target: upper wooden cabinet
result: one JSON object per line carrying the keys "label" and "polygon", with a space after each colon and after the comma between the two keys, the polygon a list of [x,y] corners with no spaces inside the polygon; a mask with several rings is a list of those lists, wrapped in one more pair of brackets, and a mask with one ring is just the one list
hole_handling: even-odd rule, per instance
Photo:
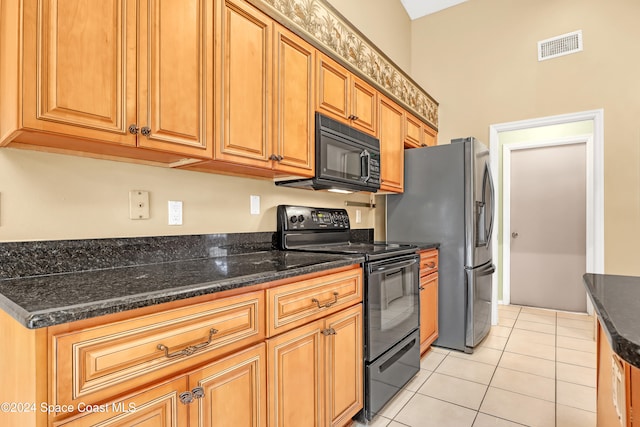
{"label": "upper wooden cabinet", "polygon": [[377,91],[363,80],[348,71],[336,62],[323,54],[317,53],[317,94],[316,109],[322,113],[349,124],[355,128],[373,135],[377,135]]}
{"label": "upper wooden cabinet", "polygon": [[[22,93],[12,94],[22,98],[17,104],[23,109],[12,125],[18,133],[14,135],[17,142],[60,149],[167,162],[179,161],[185,157],[210,158],[212,153],[211,126],[207,108],[213,89],[209,70],[212,65],[212,26],[213,12],[210,3],[203,0],[148,2],[137,2],[69,0],[65,2],[44,0],[23,3],[23,32]],[[4,52],[3,61],[7,60],[11,52]],[[142,147],[154,150],[139,150],[132,147]]]}
{"label": "upper wooden cabinet", "polygon": [[438,144],[437,139],[438,132],[429,126],[423,123],[422,125],[423,141],[424,145],[429,146],[434,146]]}
{"label": "upper wooden cabinet", "polygon": [[416,148],[437,145],[437,132],[429,126],[425,124],[414,116],[407,112],[405,113],[404,132],[404,148]]}
{"label": "upper wooden cabinet", "polygon": [[275,25],[274,56],[274,85],[273,154],[277,157],[274,161],[273,168],[278,171],[300,176],[313,176],[315,168],[315,148],[314,95],[314,67],[315,49],[300,38],[279,25]]}
{"label": "upper wooden cabinet", "polygon": [[1,68],[0,79],[0,146],[38,149],[121,160],[146,162],[203,171],[267,177],[313,177],[315,173],[315,111],[319,112],[381,139],[383,191],[402,192],[402,155],[397,148],[435,145],[437,132],[394,103],[368,83],[244,0],[99,1],[77,0],[1,1],[0,63],[17,65]]}
{"label": "upper wooden cabinet", "polygon": [[403,192],[404,176],[404,155],[403,136],[404,114],[403,110],[396,104],[384,96],[379,96],[379,127],[380,153],[381,182],[380,191]]}
{"label": "upper wooden cabinet", "polygon": [[271,18],[242,0],[223,0],[218,3],[216,27],[216,37],[221,46],[216,59],[216,86],[222,89],[216,92],[215,102],[216,144],[213,161],[195,165],[189,168],[199,170],[233,170],[251,175],[274,176],[291,175],[309,177],[314,175],[313,67],[315,51],[309,44],[274,22]]}
{"label": "upper wooden cabinet", "polygon": [[243,1],[222,0],[217,2],[219,9],[216,24],[216,36],[221,46],[216,59],[216,86],[222,89],[216,93],[216,146],[214,159],[235,162],[258,167],[268,167],[272,143],[272,136],[269,130],[271,120],[272,48],[272,20],[267,16]]}

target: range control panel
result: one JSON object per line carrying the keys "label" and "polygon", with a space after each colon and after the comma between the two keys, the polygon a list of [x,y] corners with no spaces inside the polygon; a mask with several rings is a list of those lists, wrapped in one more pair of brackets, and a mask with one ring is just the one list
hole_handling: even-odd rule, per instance
{"label": "range control panel", "polygon": [[346,209],[326,208],[318,208],[284,205],[279,205],[277,214],[278,216],[278,229],[287,231],[294,230],[325,230],[329,229],[338,230],[349,230],[350,224],[348,215]]}

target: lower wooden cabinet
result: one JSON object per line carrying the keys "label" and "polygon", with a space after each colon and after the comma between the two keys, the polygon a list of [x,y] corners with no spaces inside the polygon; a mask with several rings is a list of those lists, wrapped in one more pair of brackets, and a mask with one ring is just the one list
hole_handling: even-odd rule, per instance
{"label": "lower wooden cabinet", "polygon": [[267,390],[265,344],[260,344],[247,350],[235,354],[206,367],[189,375],[189,391],[202,391],[202,396],[190,404],[190,426],[213,427],[240,426],[245,427],[267,427]]}
{"label": "lower wooden cabinet", "polygon": [[78,405],[78,409],[85,414],[54,424],[56,426],[72,427],[107,426],[137,426],[180,427],[184,426],[219,427],[233,426],[266,427],[266,372],[265,343],[255,346],[213,363],[188,375],[184,375],[176,379],[123,400],[99,405]]}
{"label": "lower wooden cabinet", "polygon": [[[8,367],[3,374],[0,402],[34,402],[34,410],[18,412],[0,411],[0,425],[51,426],[231,426],[254,427],[277,426],[344,426],[363,406],[363,351],[362,268],[357,264],[339,268],[199,297],[38,329],[27,329],[0,309],[0,328],[9,345],[0,354],[0,365]],[[277,329],[266,334],[266,318],[285,320],[285,333]],[[282,316],[266,316],[266,297],[270,307]],[[301,317],[292,323],[286,315],[296,311]],[[315,298],[319,301],[313,311],[307,307]]]}
{"label": "lower wooden cabinet", "polygon": [[438,272],[420,278],[420,343],[421,353],[425,353],[438,336]]}
{"label": "lower wooden cabinet", "polygon": [[188,425],[188,407],[180,402],[179,392],[186,390],[188,385],[186,375],[143,392],[126,399],[106,404],[96,405],[82,405],[80,408],[85,414],[52,424],[57,427],[79,427],[102,426],[117,427],[142,426],[177,427]]}
{"label": "lower wooden cabinet", "polygon": [[300,327],[267,340],[268,357],[269,399],[269,427],[289,426],[342,426],[363,407],[363,386],[362,305],[358,304],[335,314]]}
{"label": "lower wooden cabinet", "polygon": [[640,421],[635,413],[640,411],[640,369],[630,365],[614,353],[601,324],[598,320],[597,335],[597,426],[616,427],[635,427],[640,426]]}
{"label": "lower wooden cabinet", "polygon": [[420,252],[420,337],[420,349],[422,354],[427,351],[438,336],[438,249],[431,249]]}

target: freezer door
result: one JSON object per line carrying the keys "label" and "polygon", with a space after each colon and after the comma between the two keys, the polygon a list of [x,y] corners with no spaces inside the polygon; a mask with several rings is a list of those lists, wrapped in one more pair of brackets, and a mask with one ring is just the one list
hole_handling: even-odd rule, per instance
{"label": "freezer door", "polygon": [[467,305],[466,346],[472,348],[478,345],[489,332],[491,324],[492,275],[495,271],[495,266],[490,262],[479,267],[471,269],[465,269],[466,274],[467,296]]}

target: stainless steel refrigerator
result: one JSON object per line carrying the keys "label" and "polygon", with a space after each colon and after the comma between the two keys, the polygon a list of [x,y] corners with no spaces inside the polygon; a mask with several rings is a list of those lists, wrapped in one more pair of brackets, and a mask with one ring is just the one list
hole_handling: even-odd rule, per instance
{"label": "stainless steel refrigerator", "polygon": [[491,323],[492,275],[496,269],[492,261],[491,239],[494,226],[494,190],[490,170],[488,148],[473,137],[452,140],[450,144],[407,150],[405,154],[404,194],[386,196],[387,241],[419,242],[439,242],[438,292],[438,318],[439,336],[434,345],[467,352],[471,352],[489,332]]}

